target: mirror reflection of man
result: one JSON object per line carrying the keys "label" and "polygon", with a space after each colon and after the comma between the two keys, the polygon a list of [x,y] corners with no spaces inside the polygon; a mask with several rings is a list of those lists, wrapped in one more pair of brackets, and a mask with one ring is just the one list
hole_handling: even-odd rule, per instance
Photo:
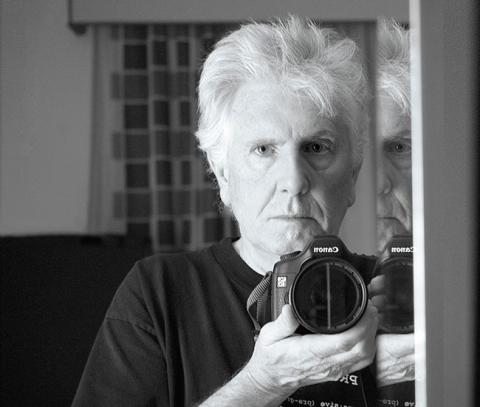
{"label": "mirror reflection of man", "polygon": [[[79,387],[73,406],[176,406],[188,405],[217,406],[291,406],[330,403],[353,406],[366,406],[368,367],[374,358],[377,321],[376,309],[370,304],[362,318],[355,326],[339,334],[295,335],[298,324],[290,305],[285,305],[279,318],[265,325],[254,343],[251,322],[245,308],[249,294],[284,253],[305,249],[315,235],[337,234],[346,211],[355,199],[354,187],[362,159],[366,90],[365,79],[354,42],[298,18],[268,24],[248,24],[221,40],[204,63],[199,86],[200,121],[197,136],[218,182],[222,202],[231,208],[240,229],[241,238],[227,239],[203,251],[172,255],[157,255],[139,262],[129,274],[118,291],[97,337]],[[321,386],[299,394],[297,390],[311,385]]]}
{"label": "mirror reflection of man", "polygon": [[[378,26],[377,81],[377,104],[379,167],[377,205],[378,249],[382,253],[393,236],[400,235],[412,235],[411,154],[410,85],[409,37],[408,31],[391,20],[382,20]],[[410,334],[380,334],[377,339],[377,380],[380,387],[380,398],[400,400],[402,402],[414,402],[414,335]],[[373,301],[381,311],[383,303],[381,294],[384,282],[381,277],[376,277],[370,285],[370,291],[374,296]],[[386,387],[403,383],[402,388]]]}
{"label": "mirror reflection of man", "polygon": [[401,27],[392,22],[382,21],[379,27],[378,50],[378,99],[377,104],[378,132],[380,156],[380,165],[378,187],[377,212],[379,243],[379,248],[381,252],[393,235],[410,235],[412,231],[411,160],[411,135],[409,45],[408,32]]}

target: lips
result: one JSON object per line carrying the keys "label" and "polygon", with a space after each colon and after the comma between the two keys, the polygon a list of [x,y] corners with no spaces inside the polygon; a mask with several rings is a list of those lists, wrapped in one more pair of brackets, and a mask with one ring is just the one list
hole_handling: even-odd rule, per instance
{"label": "lips", "polygon": [[377,221],[379,222],[378,226],[382,229],[388,230],[393,234],[403,234],[407,233],[407,230],[401,221],[394,217],[377,217]]}
{"label": "lips", "polygon": [[377,223],[378,221],[381,226],[382,224],[387,227],[403,228],[403,225],[401,221],[395,217],[391,216],[385,216],[383,217],[377,217]]}
{"label": "lips", "polygon": [[274,216],[270,217],[273,219],[290,220],[314,220],[314,218],[310,216],[302,215],[276,215],[278,216]]}
{"label": "lips", "polygon": [[396,217],[392,216],[377,216],[378,221],[379,220],[392,221],[399,221]]}

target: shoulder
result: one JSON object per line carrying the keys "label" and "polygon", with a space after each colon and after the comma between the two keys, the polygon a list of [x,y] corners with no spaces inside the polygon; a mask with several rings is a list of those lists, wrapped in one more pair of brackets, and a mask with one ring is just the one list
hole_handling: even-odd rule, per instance
{"label": "shoulder", "polygon": [[135,264],[131,271],[132,277],[140,283],[159,284],[173,283],[178,280],[184,281],[191,276],[205,273],[210,270],[214,269],[217,264],[211,247],[196,251],[162,254],[158,254],[142,259]]}
{"label": "shoulder", "polygon": [[191,279],[195,280],[199,277],[203,277],[208,278],[219,273],[223,274],[225,266],[225,258],[234,256],[234,252],[231,238],[225,238],[220,242],[200,250],[195,251],[157,254],[143,259],[136,263],[131,272],[131,278],[137,279],[140,283],[157,284],[174,284],[179,280],[184,284],[188,283]]}
{"label": "shoulder", "polygon": [[190,292],[199,288],[205,281],[214,280],[222,271],[215,259],[211,247],[197,251],[167,254],[157,254],[143,259],[136,262],[117,290],[108,312],[108,316],[112,316],[136,320],[157,311],[165,306],[166,301],[180,301]]}

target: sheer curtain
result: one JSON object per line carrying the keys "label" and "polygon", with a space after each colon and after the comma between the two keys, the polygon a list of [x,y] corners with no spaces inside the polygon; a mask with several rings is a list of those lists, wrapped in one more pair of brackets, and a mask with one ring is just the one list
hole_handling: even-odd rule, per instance
{"label": "sheer curtain", "polygon": [[123,128],[122,123],[123,114],[122,110],[121,89],[113,83],[116,76],[115,72],[121,64],[122,56],[122,48],[118,36],[118,27],[112,26],[94,26],[94,51],[92,117],[91,140],[90,186],[87,230],[89,234],[101,235],[110,234],[125,234],[126,226],[124,219],[125,211],[124,193],[125,187],[125,166],[123,160],[123,146],[121,145]]}

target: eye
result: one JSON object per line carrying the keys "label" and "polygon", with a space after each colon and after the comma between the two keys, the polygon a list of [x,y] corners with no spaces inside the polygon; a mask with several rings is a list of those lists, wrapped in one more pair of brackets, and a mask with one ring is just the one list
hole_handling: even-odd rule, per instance
{"label": "eye", "polygon": [[274,151],[273,147],[271,145],[265,144],[261,144],[256,146],[255,146],[253,150],[255,153],[261,156],[264,156],[272,154]]}
{"label": "eye", "polygon": [[386,150],[391,153],[398,154],[403,154],[410,153],[411,151],[411,141],[409,140],[398,140],[390,142],[386,146]]}
{"label": "eye", "polygon": [[306,152],[307,153],[322,154],[326,154],[333,151],[334,146],[332,141],[325,139],[326,140],[321,140],[308,143],[303,146],[302,151]]}

